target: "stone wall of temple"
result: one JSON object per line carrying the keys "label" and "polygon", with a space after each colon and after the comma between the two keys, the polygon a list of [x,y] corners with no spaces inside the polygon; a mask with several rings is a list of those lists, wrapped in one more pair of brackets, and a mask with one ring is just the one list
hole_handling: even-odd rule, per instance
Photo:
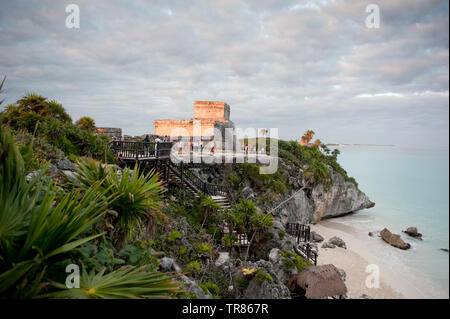
{"label": "stone wall of temple", "polygon": [[191,120],[174,120],[168,119],[166,120],[154,120],[155,131],[155,135],[164,136],[183,136],[181,137],[190,136],[213,136],[214,134],[215,120],[203,120],[199,121]]}
{"label": "stone wall of temple", "polygon": [[[230,116],[230,106],[224,102],[206,101],[194,101],[194,117],[189,120],[179,120],[167,119],[154,121],[155,135],[164,136],[171,136],[172,138],[183,137],[196,137],[206,141],[215,139],[217,149],[232,150],[235,137],[234,130],[234,126],[233,122],[229,120]],[[231,130],[232,137],[225,142],[227,128]]]}
{"label": "stone wall of temple", "polygon": [[224,102],[206,101],[194,101],[194,119],[212,119],[217,121],[224,122],[228,121],[230,116],[230,106]]}

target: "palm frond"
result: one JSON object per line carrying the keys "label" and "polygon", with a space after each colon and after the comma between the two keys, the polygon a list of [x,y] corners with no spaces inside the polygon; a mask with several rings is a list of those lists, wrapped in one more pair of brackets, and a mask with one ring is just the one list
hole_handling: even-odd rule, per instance
{"label": "palm frond", "polygon": [[93,270],[88,273],[83,266],[80,277],[80,287],[68,289],[65,285],[58,283],[52,283],[53,286],[62,290],[41,296],[41,297],[60,298],[83,299],[132,299],[149,298],[154,299],[171,298],[176,293],[181,291],[172,276],[168,276],[159,272],[151,272],[147,270],[148,266],[138,268],[130,266],[122,268],[104,275],[104,270],[97,273]]}

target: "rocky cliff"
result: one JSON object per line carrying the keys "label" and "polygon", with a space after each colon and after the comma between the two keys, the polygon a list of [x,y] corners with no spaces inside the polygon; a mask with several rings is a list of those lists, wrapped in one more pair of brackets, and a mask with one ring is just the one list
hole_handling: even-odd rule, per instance
{"label": "rocky cliff", "polygon": [[359,190],[354,183],[346,181],[342,175],[331,170],[331,175],[332,185],[328,187],[324,187],[324,185],[320,184],[311,188],[304,188],[305,183],[301,169],[295,177],[299,188],[291,195],[285,199],[285,203],[280,209],[275,211],[275,217],[284,224],[288,222],[299,222],[304,223],[308,221],[315,223],[325,218],[336,217],[348,214],[363,209],[369,208],[375,205],[366,194]]}

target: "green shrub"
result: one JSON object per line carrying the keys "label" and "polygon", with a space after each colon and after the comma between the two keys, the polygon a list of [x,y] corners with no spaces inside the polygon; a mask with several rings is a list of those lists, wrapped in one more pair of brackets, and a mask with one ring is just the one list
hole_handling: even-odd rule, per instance
{"label": "green shrub", "polygon": [[202,266],[201,262],[197,261],[193,261],[186,265],[186,270],[187,272],[195,274],[195,273],[199,273],[202,267]]}
{"label": "green shrub", "polygon": [[300,256],[295,253],[287,251],[288,250],[280,250],[280,253],[282,257],[283,264],[283,268],[286,272],[290,272],[292,269],[297,268],[300,272],[304,267],[312,265],[311,264],[310,262],[305,260]]}
{"label": "green shrub", "polygon": [[205,294],[213,294],[213,295],[218,293],[219,291],[219,287],[215,284],[209,281],[205,282],[199,284],[201,285],[199,285],[203,290]]}
{"label": "green shrub", "polygon": [[273,283],[273,278],[266,272],[264,268],[259,268],[257,272],[255,277],[260,285],[262,285],[264,281],[268,280],[267,281],[271,284]]}
{"label": "green shrub", "polygon": [[181,235],[179,231],[175,230],[171,232],[170,232],[168,236],[168,240],[171,242],[175,242],[177,239],[181,239]]}
{"label": "green shrub", "polygon": [[205,254],[210,256],[212,253],[212,251],[213,247],[209,245],[202,242],[198,245],[196,245],[196,250],[199,255]]}
{"label": "green shrub", "polygon": [[245,278],[236,278],[235,280],[238,286],[241,290],[246,290],[248,287],[250,282],[244,277]]}

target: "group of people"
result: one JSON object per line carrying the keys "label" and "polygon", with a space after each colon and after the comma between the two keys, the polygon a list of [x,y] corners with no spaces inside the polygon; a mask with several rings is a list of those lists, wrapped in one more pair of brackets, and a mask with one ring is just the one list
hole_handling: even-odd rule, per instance
{"label": "group of people", "polygon": [[[188,152],[199,152],[203,153],[204,149],[203,141],[199,140],[201,141],[192,141],[186,142],[182,141],[178,142],[178,152],[180,155],[183,151],[187,153]],[[214,155],[215,149],[215,144],[214,140],[211,144],[210,153]]]}
{"label": "group of people", "polygon": [[[257,153],[261,154],[265,154],[265,149],[266,148],[262,147],[259,149],[254,146],[253,145],[252,152],[252,153],[257,154]],[[249,147],[247,143],[245,144],[244,145],[244,155],[247,156],[248,156],[249,152]]]}
{"label": "group of people", "polygon": [[[156,138],[154,140],[155,143],[162,143],[171,142],[171,140],[170,136],[156,136]],[[146,135],[144,139],[143,138],[143,142],[151,142],[149,135]]]}

